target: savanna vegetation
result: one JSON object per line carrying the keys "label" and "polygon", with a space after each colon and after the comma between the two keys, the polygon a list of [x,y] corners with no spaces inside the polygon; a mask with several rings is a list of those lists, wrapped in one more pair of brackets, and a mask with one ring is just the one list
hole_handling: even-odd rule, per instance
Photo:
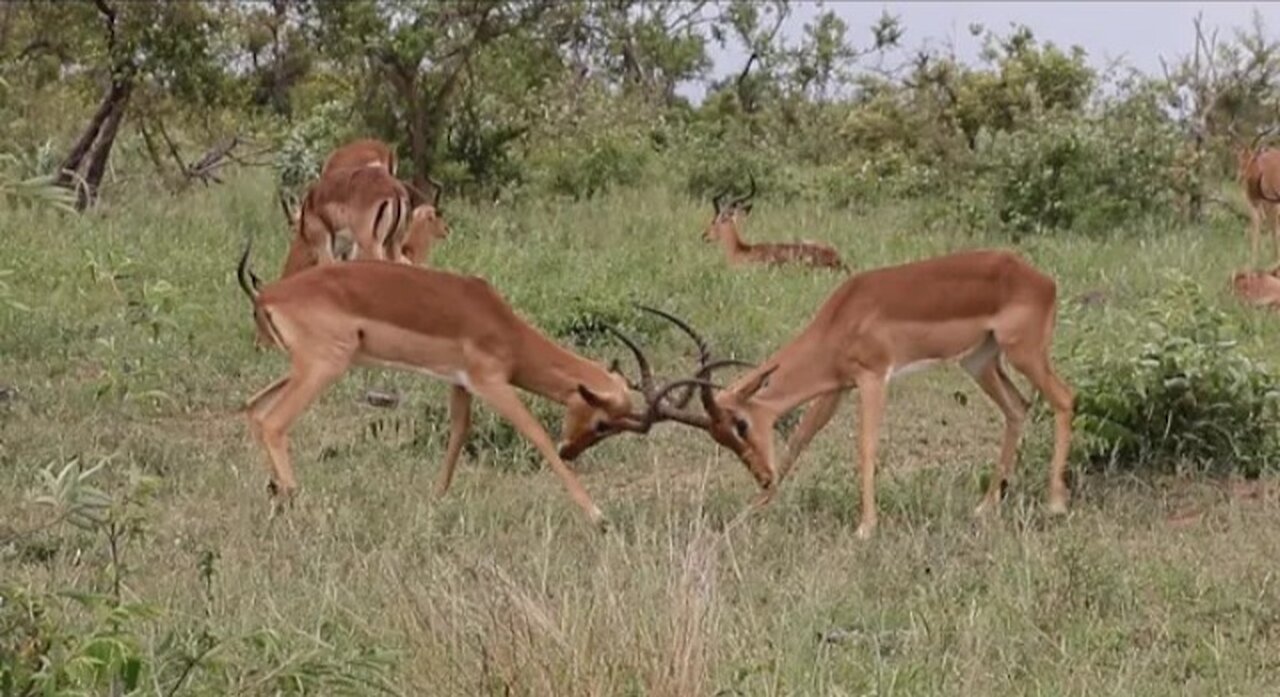
{"label": "savanna vegetation", "polygon": [[[1234,152],[1280,114],[1280,40],[1262,20],[1234,31],[1188,26],[1189,48],[1151,76],[1040,41],[1031,27],[973,28],[987,48],[975,63],[922,43],[892,15],[858,28],[825,11],[797,32],[780,32],[788,2],[378,2],[143,3],[98,1],[0,4],[0,545],[0,695],[442,694],[741,695],[874,694],[1274,694],[1280,686],[1280,596],[1272,561],[1278,557],[1276,319],[1231,297],[1229,277],[1249,259]],[[745,230],[751,240],[819,239],[835,247],[853,272],[973,247],[1013,248],[1058,281],[1059,317],[1053,358],[1077,392],[1071,513],[1051,518],[1043,509],[1052,420],[1043,403],[1033,409],[1016,478],[997,516],[971,516],[999,450],[1000,415],[959,371],[933,371],[894,381],[881,452],[878,535],[858,542],[853,411],[847,402],[766,511],[739,517],[754,488],[740,463],[702,434],[672,424],[607,441],[574,464],[614,526],[605,536],[588,527],[524,440],[482,408],[452,492],[431,496],[447,430],[443,386],[410,374],[357,370],[323,397],[293,431],[302,494],[288,514],[270,517],[259,450],[236,409],[284,368],[281,355],[254,350],[248,305],[234,278],[235,259],[251,237],[258,271],[273,277],[290,238],[275,192],[298,193],[333,146],[366,134],[396,145],[404,178],[441,180],[452,235],[433,252],[432,266],[486,277],[526,319],[586,356],[629,360],[602,327],[611,322],[639,337],[666,376],[684,374],[695,359],[685,339],[631,304],[657,305],[694,321],[725,355],[758,361],[802,327],[843,275],[793,266],[728,268],[719,249],[702,241],[712,194],[756,180],[760,191]],[[710,79],[711,55],[731,43],[750,57],[725,80]],[[392,409],[368,404],[370,389],[398,397]],[[553,431],[559,409],[529,402]]]}

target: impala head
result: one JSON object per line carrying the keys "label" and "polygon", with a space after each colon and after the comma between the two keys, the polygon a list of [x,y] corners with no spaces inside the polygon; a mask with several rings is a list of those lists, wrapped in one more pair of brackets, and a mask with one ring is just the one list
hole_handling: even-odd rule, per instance
{"label": "impala head", "polygon": [[718,443],[733,452],[746,467],[762,488],[769,488],[775,483],[774,446],[773,428],[777,415],[754,398],[767,385],[777,366],[755,369],[732,386],[719,390],[708,380],[711,370],[731,363],[722,361],[707,364],[695,379],[680,382],[697,387],[704,413],[703,423],[682,422],[704,429]]}
{"label": "impala head", "polygon": [[[647,404],[644,413],[616,413],[597,422],[591,433],[581,432],[576,440],[567,440],[561,456],[569,459],[612,435],[625,432],[647,433],[653,424],[664,421],[675,421],[707,432],[719,443],[736,453],[762,487],[769,487],[774,480],[772,426],[776,417],[752,400],[756,393],[766,385],[775,368],[756,371],[732,390],[717,390],[709,379],[715,369],[735,365],[750,365],[736,360],[712,361],[709,348],[701,336],[686,323],[673,315],[647,307],[640,307],[675,324],[693,340],[699,351],[699,368],[695,377],[673,381],[661,387],[655,385],[649,362],[636,343],[610,326],[610,331],[633,352],[641,375],[638,382],[623,381],[630,389],[642,393]],[[704,413],[693,412],[685,408],[696,392],[700,395]],[[669,404],[668,398],[674,398],[675,405]]]}
{"label": "impala head", "polygon": [[1274,125],[1266,128],[1261,128],[1247,145],[1237,144],[1237,153],[1238,177],[1243,180],[1248,175],[1248,171],[1255,159],[1267,147],[1259,148],[1260,142],[1275,131],[1278,127]]}
{"label": "impala head", "polygon": [[430,203],[423,203],[414,208],[411,221],[410,238],[416,238],[420,235],[431,241],[440,241],[448,238],[451,230],[444,218],[440,205],[440,199],[442,191],[442,185],[428,176],[427,180],[432,184],[433,194]]}
{"label": "impala head", "polygon": [[756,192],[756,183],[752,174],[750,180],[750,190],[747,195],[732,200],[727,203],[724,202],[729,192],[723,191],[713,197],[712,201],[714,210],[713,218],[703,232],[703,241],[712,242],[722,239],[727,235],[736,236],[736,226],[751,212],[752,206],[751,200]]}
{"label": "impala head", "polygon": [[606,372],[610,383],[605,390],[598,386],[591,388],[579,384],[576,394],[571,395],[567,403],[561,431],[559,451],[562,459],[573,460],[582,452],[604,439],[624,430],[634,430],[638,423],[631,404],[629,384],[625,377],[614,372]]}

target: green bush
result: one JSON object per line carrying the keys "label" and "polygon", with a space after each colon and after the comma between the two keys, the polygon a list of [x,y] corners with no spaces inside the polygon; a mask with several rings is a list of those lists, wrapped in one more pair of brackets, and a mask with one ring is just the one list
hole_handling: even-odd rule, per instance
{"label": "green bush", "polygon": [[1014,236],[1069,231],[1092,235],[1104,235],[1125,224],[1150,215],[1172,215],[1172,193],[1175,188],[1173,163],[1178,140],[1170,128],[1154,115],[1126,118],[1087,117],[1073,113],[1045,117],[1025,130],[984,135],[977,140],[975,185],[962,204],[964,216],[975,227],[1002,229]]}
{"label": "green bush", "polygon": [[[1167,472],[1185,468],[1216,473],[1238,472],[1251,477],[1280,460],[1280,394],[1276,377],[1267,366],[1242,353],[1226,315],[1206,302],[1203,290],[1190,280],[1180,280],[1147,310],[1145,339],[1125,345],[1118,354],[1084,355],[1077,385],[1076,424],[1083,455],[1092,466],[1134,471]],[[1119,333],[1109,331],[1101,344],[1111,346]]]}

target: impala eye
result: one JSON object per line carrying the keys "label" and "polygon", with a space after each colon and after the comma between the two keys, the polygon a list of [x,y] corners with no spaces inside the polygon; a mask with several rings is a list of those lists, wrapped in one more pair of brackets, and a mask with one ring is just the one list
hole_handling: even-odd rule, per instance
{"label": "impala eye", "polygon": [[609,431],[610,427],[608,423],[604,421],[600,421],[595,424],[594,429],[595,433],[601,434],[605,433]]}
{"label": "impala eye", "polygon": [[747,421],[739,417],[734,417],[734,427],[737,434],[740,438],[745,440],[749,429],[749,425]]}

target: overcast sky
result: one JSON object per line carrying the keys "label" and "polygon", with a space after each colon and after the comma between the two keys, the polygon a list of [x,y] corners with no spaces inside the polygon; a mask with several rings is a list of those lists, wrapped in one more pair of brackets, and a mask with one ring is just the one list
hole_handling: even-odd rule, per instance
{"label": "overcast sky", "polygon": [[[870,27],[884,10],[899,17],[906,31],[901,44],[912,51],[927,41],[940,47],[951,43],[962,60],[974,61],[981,47],[981,38],[969,35],[968,26],[976,22],[1004,34],[1012,21],[1028,25],[1038,39],[1063,46],[1079,45],[1087,51],[1091,63],[1099,67],[1109,59],[1122,58],[1130,65],[1146,72],[1160,72],[1160,55],[1171,59],[1190,50],[1194,36],[1192,21],[1198,13],[1203,13],[1206,28],[1219,27],[1223,36],[1230,36],[1233,28],[1250,26],[1255,9],[1261,14],[1269,35],[1280,36],[1280,3],[1258,2],[849,2],[829,0],[825,3],[794,1],[792,14],[782,32],[790,39],[801,37],[802,27],[821,11],[833,10],[849,25],[849,36],[859,48],[870,44]],[[746,58],[740,47],[732,46],[723,51],[713,47],[717,77],[740,70]],[[689,92],[700,96],[701,86]]]}

